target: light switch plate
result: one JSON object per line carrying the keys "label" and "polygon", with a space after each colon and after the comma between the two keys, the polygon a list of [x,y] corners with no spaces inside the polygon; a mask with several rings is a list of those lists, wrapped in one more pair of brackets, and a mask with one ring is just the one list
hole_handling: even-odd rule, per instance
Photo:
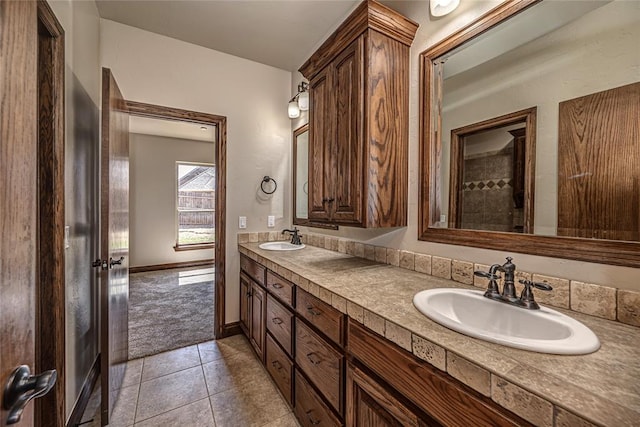
{"label": "light switch plate", "polygon": [[239,229],[246,229],[247,225],[247,220],[246,216],[239,216],[239,223],[238,225]]}
{"label": "light switch plate", "polygon": [[271,228],[275,227],[275,216],[271,215],[268,216],[267,225],[270,229]]}

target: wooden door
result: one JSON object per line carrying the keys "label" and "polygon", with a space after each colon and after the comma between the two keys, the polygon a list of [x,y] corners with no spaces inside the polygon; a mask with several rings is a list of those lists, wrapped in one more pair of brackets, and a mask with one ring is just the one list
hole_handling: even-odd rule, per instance
{"label": "wooden door", "polygon": [[263,361],[265,336],[266,331],[265,327],[266,305],[266,292],[257,284],[252,282],[251,285],[252,289],[251,306],[251,317],[250,340],[260,359]]}
{"label": "wooden door", "polygon": [[101,170],[101,251],[103,262],[105,259],[108,267],[101,272],[101,363],[102,397],[102,425],[107,425],[123,381],[128,353],[128,298],[129,212],[128,208],[129,190],[129,114],[122,95],[114,78],[109,69],[103,68],[102,73],[102,142],[101,153],[102,157]]}
{"label": "wooden door", "polygon": [[363,66],[364,36],[360,36],[333,61],[333,81],[332,85],[335,95],[335,109],[332,116],[335,121],[335,138],[331,141],[333,148],[332,170],[335,184],[332,196],[334,200],[333,218],[336,222],[345,223],[351,222],[356,223],[362,223],[363,171],[363,134],[364,90],[363,86],[364,76]]}
{"label": "wooden door", "polygon": [[558,236],[565,236],[616,240],[640,241],[640,82],[562,102],[559,107],[558,170]]}
{"label": "wooden door", "polygon": [[335,114],[331,105],[331,99],[330,66],[328,66],[310,81],[309,154],[308,175],[308,200],[309,206],[308,215],[310,220],[330,220],[332,204],[331,198],[333,179],[332,181],[331,152],[332,130],[331,121]]}
{"label": "wooden door", "polygon": [[240,275],[240,325],[246,336],[250,338],[251,312],[251,284],[250,279],[242,273]]}
{"label": "wooden door", "polygon": [[[38,219],[37,188],[37,122],[37,7],[35,2],[17,1],[0,1],[0,240],[0,386],[3,390],[8,378],[14,369],[21,365],[27,365],[34,369],[35,353],[35,305]],[[33,426],[33,405],[29,404],[26,408],[19,426]],[[8,412],[0,406],[0,425],[5,426]]]}
{"label": "wooden door", "polygon": [[421,423],[418,416],[395,398],[382,386],[356,367],[349,365],[347,372],[347,402],[346,425],[350,427],[417,427],[428,424]]}

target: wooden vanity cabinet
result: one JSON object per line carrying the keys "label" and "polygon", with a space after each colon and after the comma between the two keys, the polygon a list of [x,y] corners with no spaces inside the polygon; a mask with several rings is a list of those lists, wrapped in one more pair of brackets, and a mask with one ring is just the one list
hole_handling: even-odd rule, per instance
{"label": "wooden vanity cabinet", "polygon": [[[356,322],[350,320],[348,326],[348,344],[347,353],[353,364],[360,364],[379,378],[380,382],[353,372],[348,389],[348,397],[353,405],[359,406],[358,413],[349,413],[353,408],[347,412],[347,426],[362,425],[357,421],[370,417],[381,422],[363,425],[405,425],[395,423],[394,419],[411,415],[409,411],[392,412],[388,400],[390,396],[401,396],[400,406],[404,406],[403,400],[419,409],[414,414],[423,413],[419,418],[424,426],[428,425],[490,427],[505,426],[531,426],[531,424],[501,407],[487,397],[483,396],[450,376],[416,357]],[[379,420],[393,420],[387,424]]]}
{"label": "wooden vanity cabinet", "polygon": [[346,425],[356,427],[437,427],[438,423],[432,420],[427,420],[425,416],[411,409],[394,396],[383,386],[356,366],[349,364],[347,371]]}
{"label": "wooden vanity cabinet", "polygon": [[366,0],[360,5],[299,70],[310,82],[309,137],[309,220],[362,227],[388,227],[407,225],[409,50],[418,25],[392,10],[372,0]]}
{"label": "wooden vanity cabinet", "polygon": [[241,255],[240,294],[240,325],[245,334],[248,338],[259,358],[264,361],[265,340],[266,326],[265,328],[266,308],[266,292],[262,286],[265,282],[265,274],[266,270],[263,266],[248,258]]}

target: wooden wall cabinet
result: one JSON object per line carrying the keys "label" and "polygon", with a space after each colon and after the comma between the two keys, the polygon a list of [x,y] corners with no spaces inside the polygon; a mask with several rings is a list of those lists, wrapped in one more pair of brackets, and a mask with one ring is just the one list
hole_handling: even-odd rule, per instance
{"label": "wooden wall cabinet", "polygon": [[309,145],[309,220],[360,227],[384,227],[407,226],[408,150],[409,49],[418,25],[390,9],[372,0],[363,2],[299,70],[310,82]]}

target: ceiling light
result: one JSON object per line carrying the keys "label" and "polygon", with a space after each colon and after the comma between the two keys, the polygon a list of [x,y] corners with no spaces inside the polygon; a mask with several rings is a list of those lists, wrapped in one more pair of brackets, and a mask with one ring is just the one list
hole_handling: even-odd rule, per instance
{"label": "ceiling light", "polygon": [[437,17],[443,16],[448,14],[454,10],[459,6],[460,0],[430,0],[430,12],[432,16]]}

